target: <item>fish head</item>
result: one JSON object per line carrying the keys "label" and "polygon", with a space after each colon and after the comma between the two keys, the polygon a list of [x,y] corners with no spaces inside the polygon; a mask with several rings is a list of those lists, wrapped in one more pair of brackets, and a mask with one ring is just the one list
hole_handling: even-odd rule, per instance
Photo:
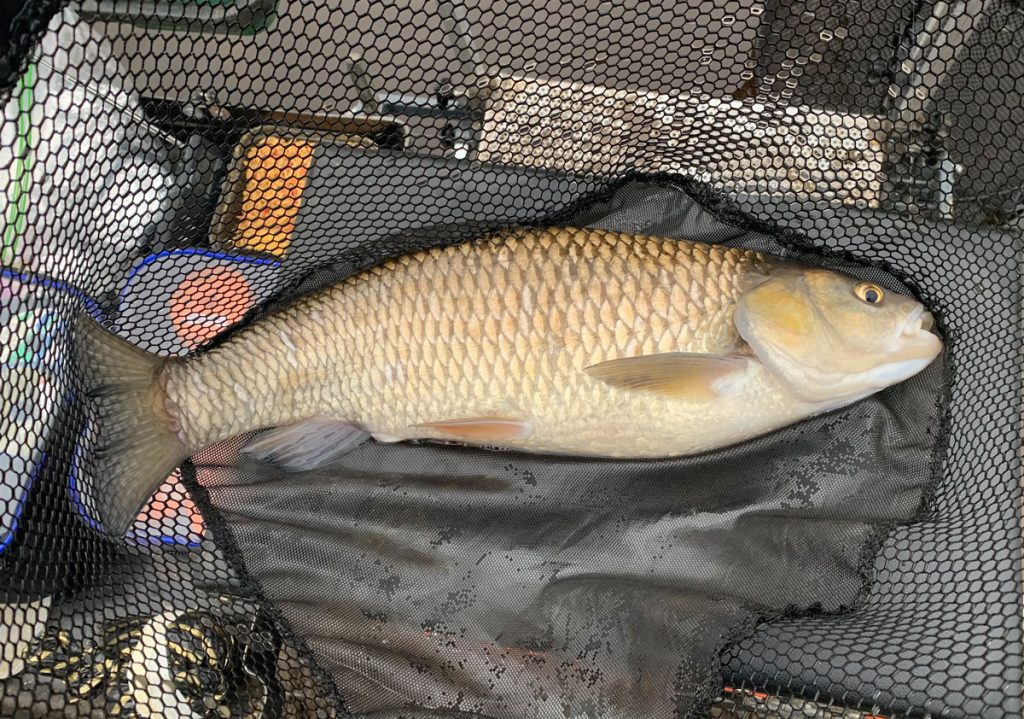
{"label": "fish head", "polygon": [[774,270],[767,278],[744,293],[739,300],[734,318],[736,329],[762,363],[801,400],[835,406],[857,400],[913,376],[932,362],[942,349],[942,341],[932,332],[933,318],[921,302],[843,274],[815,268],[787,267]]}

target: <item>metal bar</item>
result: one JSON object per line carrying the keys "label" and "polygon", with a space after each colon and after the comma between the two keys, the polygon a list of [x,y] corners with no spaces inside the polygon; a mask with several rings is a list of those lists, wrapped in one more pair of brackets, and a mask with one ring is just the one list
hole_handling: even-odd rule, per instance
{"label": "metal bar", "polygon": [[459,85],[471,85],[475,82],[481,63],[481,56],[478,41],[472,36],[470,25],[467,19],[466,8],[463,0],[441,0],[438,4],[438,13],[441,18],[441,28],[447,33],[452,35],[457,49],[460,66],[455,74],[452,81]]}
{"label": "metal bar", "polygon": [[353,52],[349,57],[350,62],[349,75],[352,82],[358,91],[359,97],[358,106],[351,109],[354,114],[364,113],[374,115],[379,113],[376,97],[366,63],[360,52]]}
{"label": "metal bar", "polygon": [[995,0],[937,0],[928,16],[922,20],[914,41],[900,61],[896,81],[890,86],[889,93],[893,99],[889,119],[920,125],[928,123],[932,118],[935,91],[946,85],[946,80],[978,30],[978,19],[988,12]]}

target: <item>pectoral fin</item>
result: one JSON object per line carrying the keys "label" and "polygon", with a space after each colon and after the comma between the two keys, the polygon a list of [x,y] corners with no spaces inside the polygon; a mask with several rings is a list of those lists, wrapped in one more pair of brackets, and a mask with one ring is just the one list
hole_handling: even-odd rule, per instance
{"label": "pectoral fin", "polygon": [[347,422],[323,417],[315,417],[272,429],[262,433],[240,450],[258,460],[271,462],[287,469],[298,471],[311,469],[338,458],[365,442],[371,436],[361,428]]}
{"label": "pectoral fin", "polygon": [[495,417],[457,419],[422,423],[414,426],[433,429],[454,439],[467,442],[478,443],[496,443],[527,439],[532,433],[532,425],[528,422]]}
{"label": "pectoral fin", "polygon": [[593,378],[620,389],[653,392],[673,397],[697,400],[709,400],[728,393],[730,386],[729,379],[741,375],[750,361],[748,357],[737,355],[717,355],[693,353],[664,353],[611,360],[587,367],[583,371]]}

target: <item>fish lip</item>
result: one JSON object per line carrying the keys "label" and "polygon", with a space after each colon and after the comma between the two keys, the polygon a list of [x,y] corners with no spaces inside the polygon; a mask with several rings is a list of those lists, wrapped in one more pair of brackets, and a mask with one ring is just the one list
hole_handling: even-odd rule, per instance
{"label": "fish lip", "polygon": [[922,333],[935,334],[931,331],[934,327],[934,316],[922,306],[919,306],[909,315],[901,331],[901,336],[914,337],[919,337]]}
{"label": "fish lip", "polygon": [[922,328],[923,330],[931,332],[935,326],[935,322],[934,315],[930,311],[924,310],[922,317]]}
{"label": "fish lip", "polygon": [[914,309],[909,316],[902,327],[901,335],[913,337],[917,336],[923,328],[923,323],[922,319],[925,308],[919,306]]}
{"label": "fish lip", "polygon": [[918,360],[924,361],[924,367],[941,353],[943,345],[941,338],[931,330],[934,324],[934,318],[923,306],[919,306],[909,315],[900,332],[895,339],[893,349],[889,357],[890,363],[902,363]]}

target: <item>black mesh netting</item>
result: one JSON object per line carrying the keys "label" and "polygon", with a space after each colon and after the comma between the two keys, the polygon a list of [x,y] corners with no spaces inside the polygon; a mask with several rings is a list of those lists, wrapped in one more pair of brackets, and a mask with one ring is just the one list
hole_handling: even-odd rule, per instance
{"label": "black mesh netting", "polygon": [[[292,0],[13,2],[0,56],[0,294],[0,717],[445,717],[882,716],[1017,717],[1021,710],[1020,360],[1024,9],[1015,1],[614,3],[608,2],[301,2]],[[366,444],[327,467],[295,474],[239,457],[237,440],[209,448],[173,472],[121,538],[98,526],[95,430],[75,355],[75,316],[88,314],[140,347],[169,357],[201,352],[230,328],[398,252],[471,239],[495,228],[549,224],[598,227],[746,247],[847,272],[924,301],[936,314],[947,351],[927,371],[856,404],[727,449],[684,459],[640,462],[571,459],[427,444]],[[265,383],[239,358],[238,381]]]}

